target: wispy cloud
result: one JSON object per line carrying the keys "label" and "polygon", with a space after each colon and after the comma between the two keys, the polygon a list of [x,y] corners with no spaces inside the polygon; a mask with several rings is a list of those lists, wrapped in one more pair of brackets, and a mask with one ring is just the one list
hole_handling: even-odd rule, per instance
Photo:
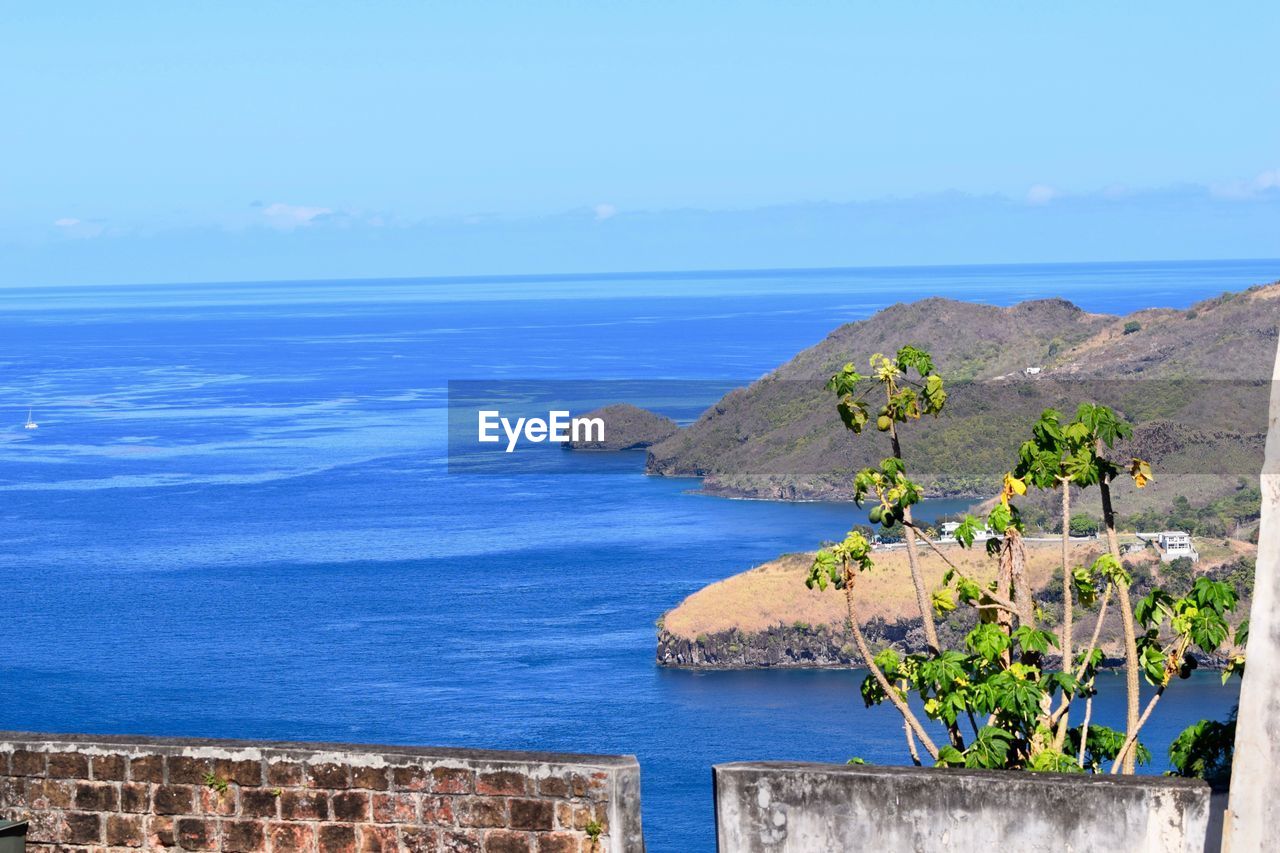
{"label": "wispy cloud", "polygon": [[612,204],[604,203],[595,205],[593,209],[594,217],[597,221],[602,221],[610,219],[617,215],[618,211],[616,207]]}
{"label": "wispy cloud", "polygon": [[298,205],[276,202],[262,207],[262,214],[272,226],[288,230],[306,226],[321,218],[332,215],[334,210],[325,207]]}
{"label": "wispy cloud", "polygon": [[1280,169],[1269,169],[1261,172],[1251,180],[1215,184],[1210,187],[1211,194],[1219,198],[1235,200],[1253,199],[1258,197],[1280,192]]}
{"label": "wispy cloud", "polygon": [[72,228],[82,223],[80,219],[68,217],[65,217],[57,219],[52,223],[59,228]]}
{"label": "wispy cloud", "polygon": [[1035,184],[1029,188],[1026,194],[1025,199],[1028,204],[1033,205],[1040,206],[1048,204],[1061,194],[1054,187],[1044,184]]}

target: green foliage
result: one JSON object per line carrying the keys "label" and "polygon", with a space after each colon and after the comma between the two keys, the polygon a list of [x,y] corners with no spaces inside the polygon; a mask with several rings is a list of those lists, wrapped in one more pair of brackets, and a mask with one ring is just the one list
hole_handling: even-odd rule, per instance
{"label": "green foliage", "polygon": [[[1086,739],[1084,769],[1097,773],[1103,772],[1105,762],[1114,761],[1125,740],[1125,733],[1105,726],[1094,724],[1088,728]],[[1082,725],[1068,729],[1066,744],[1068,754],[1079,754]],[[1150,751],[1139,741],[1135,746],[1136,764],[1147,765],[1151,759]]]}
{"label": "green foliage", "polygon": [[211,772],[203,774],[202,781],[205,786],[215,791],[220,795],[226,794],[229,788],[229,782],[224,778],[218,776]]}
{"label": "green foliage", "polygon": [[[984,523],[995,534],[986,540],[987,554],[1000,559],[1001,582],[983,586],[952,564],[939,587],[927,593],[915,569],[919,555],[912,550],[913,581],[922,600],[924,629],[942,625],[927,654],[902,655],[889,647],[873,655],[860,692],[867,707],[891,700],[916,728],[919,722],[907,701],[914,693],[925,716],[946,726],[948,739],[939,746],[921,738],[939,766],[1060,772],[1103,772],[1105,762],[1116,762],[1127,734],[1104,726],[1066,727],[1065,717],[1074,703],[1097,695],[1096,673],[1104,658],[1100,648],[1076,646],[1060,669],[1045,667],[1062,641],[1045,623],[1045,609],[1015,582],[1014,559],[1026,559],[1020,534],[1025,525],[1017,502],[1030,490],[1085,489],[1106,484],[1127,473],[1139,489],[1154,477],[1150,465],[1139,458],[1119,464],[1105,453],[1133,433],[1130,426],[1109,407],[1082,402],[1069,420],[1057,410],[1045,409],[1020,447]],[[1082,606],[1092,608],[1117,587],[1141,597],[1133,611],[1138,666],[1148,681],[1164,689],[1175,675],[1186,678],[1195,667],[1191,646],[1211,655],[1230,638],[1229,615],[1238,602],[1237,586],[1225,577],[1190,577],[1173,592],[1158,586],[1146,569],[1121,563],[1112,553],[1104,553],[1087,566],[1061,566],[1058,591],[1068,582]],[[886,531],[914,528],[909,509],[921,499],[922,487],[908,477],[900,446],[898,428],[925,415],[940,415],[948,395],[928,352],[908,345],[892,356],[873,355],[867,376],[847,364],[827,381],[845,425],[857,435],[872,418],[872,393],[884,401],[874,412],[878,429],[889,434],[894,454],[854,475],[854,494],[859,506],[869,502],[868,520]],[[806,581],[808,587],[843,589],[850,603],[850,625],[864,642],[852,605],[857,575],[875,566],[870,530],[853,528],[842,541],[819,550]],[[969,514],[960,520],[954,537],[962,547],[971,548],[985,525]],[[1078,511],[1068,529],[1077,536],[1098,533],[1104,522]],[[1150,761],[1149,751],[1135,738],[1131,752],[1139,764]],[[1247,624],[1236,630],[1237,645],[1247,636]],[[957,616],[963,603],[970,614],[968,621]],[[1245,663],[1242,655],[1231,664],[1238,671]],[[1174,578],[1185,567],[1173,566],[1168,573]],[[961,723],[973,734],[967,745]]]}
{"label": "green foliage", "polygon": [[1138,332],[1141,328],[1140,322],[1135,321],[1127,321],[1123,328],[1123,334],[1128,335]]}
{"label": "green foliage", "polygon": [[1257,521],[1261,512],[1261,491],[1256,485],[1244,484],[1232,494],[1194,505],[1186,496],[1175,496],[1172,508],[1159,511],[1155,510],[1124,516],[1125,526],[1139,530],[1182,530],[1201,537],[1223,537],[1242,526]]}
{"label": "green foliage", "polygon": [[1102,524],[1100,520],[1087,513],[1076,513],[1072,515],[1069,526],[1069,533],[1073,536],[1092,536],[1100,533],[1102,529]]}
{"label": "green foliage", "polygon": [[1216,787],[1224,787],[1230,777],[1236,728],[1235,711],[1226,722],[1203,720],[1193,724],[1180,733],[1169,748],[1170,761],[1174,768],[1170,775],[1199,778],[1205,780]]}

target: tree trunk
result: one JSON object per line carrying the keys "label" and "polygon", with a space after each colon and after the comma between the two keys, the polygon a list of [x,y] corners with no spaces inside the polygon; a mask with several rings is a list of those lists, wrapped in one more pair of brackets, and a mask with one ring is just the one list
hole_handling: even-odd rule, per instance
{"label": "tree trunk", "polygon": [[[920,566],[916,536],[913,526],[912,512],[910,506],[903,506],[903,522],[907,544],[908,557],[911,574],[921,615],[926,641],[931,654],[936,657],[941,651],[936,629],[931,602],[925,586]],[[901,449],[896,430],[896,425],[892,425],[890,431],[893,453],[896,458],[901,459]]]}
{"label": "tree trunk", "polygon": [[[1139,727],[1139,706],[1140,700],[1138,663],[1133,613],[1128,584],[1117,581],[1116,585],[1121,611],[1126,661],[1126,681],[1127,695],[1126,718],[1126,737],[1134,738]],[[1111,556],[1119,563],[1120,557],[1115,527],[1115,521],[1108,480],[1100,478],[1099,485],[1105,527]],[[1124,757],[1122,772],[1132,775],[1135,765],[1132,749]]]}
{"label": "tree trunk", "polygon": [[[1061,557],[1063,576],[1063,592],[1062,671],[1070,674],[1074,670],[1073,651],[1073,600],[1072,577],[1070,561],[1070,481],[1062,480],[1062,536]],[[1069,704],[1059,720],[1054,739],[1054,749],[1061,752],[1069,725]]]}

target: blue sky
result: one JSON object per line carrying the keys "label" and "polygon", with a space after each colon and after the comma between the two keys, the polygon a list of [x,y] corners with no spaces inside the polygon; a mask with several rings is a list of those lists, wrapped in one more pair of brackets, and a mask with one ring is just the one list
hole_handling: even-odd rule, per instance
{"label": "blue sky", "polygon": [[1275,3],[1162,4],[617,2],[385,2],[45,3],[8,7],[0,44],[5,126],[0,138],[0,285],[731,267],[1280,256],[1280,72],[1273,58],[1280,12]]}

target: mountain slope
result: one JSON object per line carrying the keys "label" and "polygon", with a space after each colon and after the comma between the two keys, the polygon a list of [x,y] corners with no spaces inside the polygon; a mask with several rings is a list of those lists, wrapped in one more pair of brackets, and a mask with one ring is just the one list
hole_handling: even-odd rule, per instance
{"label": "mountain slope", "polygon": [[842,327],[748,387],[731,392],[688,427],[650,449],[646,469],[653,475],[704,476],[704,490],[720,495],[785,499],[848,498],[852,472],[889,454],[886,440],[874,432],[853,438],[840,423],[824,380],[845,361],[863,365],[869,355],[911,344],[928,349],[952,390],[944,418],[910,425],[903,444],[912,473],[934,495],[989,495],[1040,411],[1049,405],[1069,411],[1084,399],[1111,404],[1139,426],[1133,442],[1118,451],[1148,458],[1157,467],[1157,482],[1141,496],[1148,506],[1171,498],[1175,488],[1187,493],[1188,478],[1211,478],[1224,483],[1257,476],[1265,437],[1268,384],[1280,326],[1280,282],[1207,300],[1186,311],[1152,309],[1121,317],[1086,313],[1063,299],[1037,300],[1003,308],[935,298],[890,307],[865,320]]}

